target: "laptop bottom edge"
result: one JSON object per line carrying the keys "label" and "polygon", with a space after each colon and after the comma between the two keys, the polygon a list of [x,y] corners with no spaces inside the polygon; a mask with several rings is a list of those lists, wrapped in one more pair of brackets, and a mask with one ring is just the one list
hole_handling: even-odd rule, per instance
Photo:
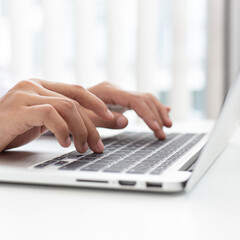
{"label": "laptop bottom edge", "polygon": [[[65,177],[63,176],[58,176],[54,174],[50,174],[43,176],[33,171],[32,173],[28,172],[28,174],[24,173],[15,175],[15,177],[12,176],[12,174],[1,175],[0,182],[3,183],[19,184],[36,185],[45,185],[64,187],[75,187],[97,189],[104,189],[127,190],[135,191],[154,192],[183,192],[185,188],[186,183],[192,173],[181,171],[175,173],[177,173],[175,177],[172,175],[165,179],[164,177],[151,177],[142,179],[140,176],[133,175],[130,177],[123,176],[119,176],[103,177],[92,176],[68,176],[68,173]],[[17,172],[20,173],[20,171]]]}

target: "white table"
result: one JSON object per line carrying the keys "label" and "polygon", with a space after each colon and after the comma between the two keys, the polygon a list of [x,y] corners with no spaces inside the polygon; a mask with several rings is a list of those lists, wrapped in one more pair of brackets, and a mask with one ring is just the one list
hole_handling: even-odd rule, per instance
{"label": "white table", "polygon": [[0,239],[4,240],[11,239],[80,239],[84,240],[93,239],[115,240],[136,239],[189,239],[193,240],[214,239],[240,239],[240,131],[238,131],[228,146],[204,177],[191,192],[183,194],[158,194],[120,191],[51,187],[19,185],[15,184],[0,184]]}

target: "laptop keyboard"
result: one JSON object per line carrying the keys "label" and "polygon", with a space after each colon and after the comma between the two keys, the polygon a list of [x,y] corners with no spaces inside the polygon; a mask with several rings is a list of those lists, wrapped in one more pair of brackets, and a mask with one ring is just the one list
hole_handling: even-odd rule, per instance
{"label": "laptop keyboard", "polygon": [[56,168],[62,171],[65,170],[77,170],[87,172],[96,172],[100,171],[108,173],[146,174],[146,173],[158,175],[174,164],[180,158],[199,142],[205,134],[175,134],[177,133],[168,134],[165,140],[158,140],[150,133],[146,133],[126,132],[103,140],[105,147],[104,153],[98,154],[99,153],[94,153],[89,150],[84,154],[74,151],[56,158],[46,161],[35,166],[36,169]]}

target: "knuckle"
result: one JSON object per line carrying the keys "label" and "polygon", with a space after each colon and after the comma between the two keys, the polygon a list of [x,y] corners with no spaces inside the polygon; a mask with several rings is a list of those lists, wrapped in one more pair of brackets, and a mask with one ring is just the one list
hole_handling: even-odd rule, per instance
{"label": "knuckle", "polygon": [[140,95],[135,95],[134,99],[133,99],[132,103],[137,106],[139,105],[143,105],[144,104],[144,100],[142,96]]}
{"label": "knuckle", "polygon": [[72,101],[74,105],[77,109],[81,108],[81,106],[76,100],[72,100]]}
{"label": "knuckle", "polygon": [[112,84],[106,81],[103,82],[99,84],[102,86],[114,86]]}
{"label": "knuckle", "polygon": [[22,91],[18,90],[19,91],[15,91],[11,93],[15,100],[16,99],[18,101],[23,99],[27,94]]}
{"label": "knuckle", "polygon": [[73,91],[74,95],[73,93],[74,97],[75,95],[74,99],[81,98],[83,98],[85,95],[86,89],[83,87],[79,85],[73,85]]}
{"label": "knuckle", "polygon": [[156,118],[153,113],[149,111],[147,109],[143,111],[142,116],[143,118],[147,118],[151,121],[155,121],[156,119]]}
{"label": "knuckle", "polygon": [[31,81],[31,82],[39,85],[39,83],[40,85],[43,80],[35,78],[30,78],[29,81]]}
{"label": "knuckle", "polygon": [[142,102],[143,100],[143,99],[142,95],[138,94],[136,94],[135,97],[135,102]]}
{"label": "knuckle", "polygon": [[85,91],[85,88],[80,85],[73,85],[73,87],[74,87],[76,91],[81,91],[79,92]]}
{"label": "knuckle", "polygon": [[30,78],[27,80],[31,81],[36,82],[40,81],[40,79],[34,78]]}
{"label": "knuckle", "polygon": [[144,96],[146,99],[151,100],[155,97],[153,95],[149,93],[145,93]]}
{"label": "knuckle", "polygon": [[73,110],[75,108],[75,104],[72,100],[68,99],[61,99],[61,106],[65,109],[69,110]]}
{"label": "knuckle", "polygon": [[41,111],[44,116],[47,116],[53,113],[54,109],[52,105],[48,104],[46,104],[43,106],[42,107]]}
{"label": "knuckle", "polygon": [[16,86],[17,89],[28,89],[33,87],[36,85],[30,80],[23,80],[19,82],[18,82]]}

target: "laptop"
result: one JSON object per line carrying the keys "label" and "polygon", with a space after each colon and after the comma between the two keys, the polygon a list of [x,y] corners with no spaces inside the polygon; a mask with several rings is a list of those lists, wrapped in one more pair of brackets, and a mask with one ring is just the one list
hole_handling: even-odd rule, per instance
{"label": "laptop", "polygon": [[65,149],[59,150],[56,146],[56,140],[45,137],[34,140],[35,148],[30,144],[18,149],[10,150],[0,154],[0,182],[32,184],[68,186],[77,187],[118,189],[135,191],[168,192],[178,192],[189,191],[199,180],[227,145],[230,138],[236,129],[238,124],[240,107],[239,108],[240,96],[240,72],[237,78],[232,85],[229,91],[219,116],[211,133],[210,134],[202,133],[173,133],[167,134],[166,140],[158,140],[149,132],[125,132],[103,139],[105,146],[104,153],[100,154],[94,153],[89,150],[83,154],[73,150],[67,153]]}

